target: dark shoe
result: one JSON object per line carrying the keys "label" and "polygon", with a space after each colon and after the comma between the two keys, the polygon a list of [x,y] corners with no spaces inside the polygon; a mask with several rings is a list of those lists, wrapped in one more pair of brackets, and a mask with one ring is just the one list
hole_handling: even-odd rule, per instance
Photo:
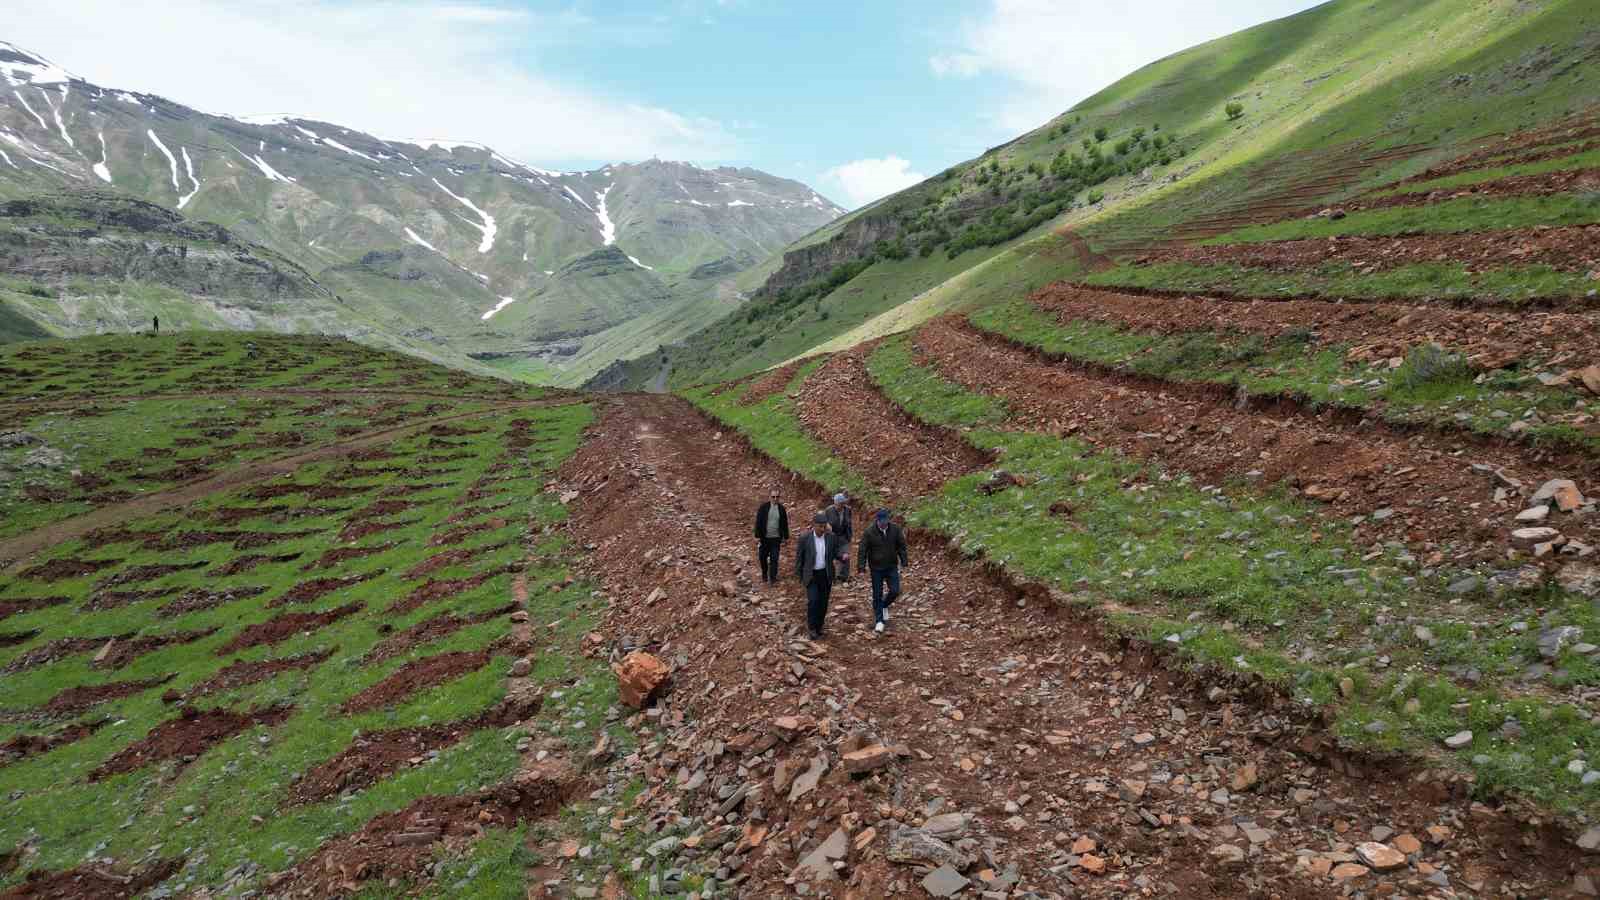
{"label": "dark shoe", "polygon": [[822,636],[820,632],[814,629],[808,629],[809,638],[814,641],[816,640],[820,640]]}

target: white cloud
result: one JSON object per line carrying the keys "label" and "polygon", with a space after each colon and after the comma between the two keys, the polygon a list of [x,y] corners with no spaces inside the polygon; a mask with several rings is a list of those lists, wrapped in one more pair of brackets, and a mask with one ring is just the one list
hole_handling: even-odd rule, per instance
{"label": "white cloud", "polygon": [[882,158],[860,159],[831,168],[821,174],[820,179],[823,189],[843,197],[849,207],[854,209],[927,179],[925,174],[912,170],[910,162],[897,156],[890,155]]}
{"label": "white cloud", "polygon": [[536,71],[528,43],[593,40],[598,53],[605,46],[604,25],[576,12],[541,14],[497,3],[454,0],[393,4],[379,0],[291,0],[270,4],[200,0],[161,0],[159,7],[137,0],[10,0],[6,37],[101,86],[150,92],[209,112],[246,115],[279,113],[323,120],[391,139],[432,138],[479,141],[515,158],[546,166],[651,157],[715,160],[735,155],[737,143],[730,130],[717,121],[589,90]]}
{"label": "white cloud", "polygon": [[931,57],[928,64],[936,75],[951,77],[999,76],[1014,84],[1014,89],[991,113],[992,122],[1007,135],[1037,127],[1083,99],[1150,62],[1208,40],[1316,5],[1322,0],[1230,0],[1226,3],[1195,3],[1190,0],[1131,0],[1118,4],[1080,0],[989,0],[987,13],[962,25],[959,46]]}

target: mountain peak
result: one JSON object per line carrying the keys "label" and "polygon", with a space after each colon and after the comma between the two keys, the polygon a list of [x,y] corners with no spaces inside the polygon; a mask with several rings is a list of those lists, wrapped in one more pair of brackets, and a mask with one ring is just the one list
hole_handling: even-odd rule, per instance
{"label": "mountain peak", "polygon": [[0,41],[0,75],[12,86],[52,84],[83,80],[38,55],[24,50],[8,42]]}

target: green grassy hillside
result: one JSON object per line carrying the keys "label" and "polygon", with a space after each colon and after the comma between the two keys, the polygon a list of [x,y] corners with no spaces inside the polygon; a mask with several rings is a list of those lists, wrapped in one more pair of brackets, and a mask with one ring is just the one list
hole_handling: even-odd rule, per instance
{"label": "green grassy hillside", "polygon": [[1176,238],[1210,236],[1229,227],[1270,222],[1421,171],[1494,135],[1555,121],[1592,104],[1600,63],[1600,12],[1580,0],[1526,3],[1515,0],[1336,0],[1301,14],[1207,43],[1154,63],[1098,93],[1029,134],[814,232],[790,248],[786,268],[746,307],[671,350],[674,383],[684,384],[753,372],[816,348],[837,349],[917,323],[942,311],[1005,299],[1106,264],[1104,257],[1131,258]]}

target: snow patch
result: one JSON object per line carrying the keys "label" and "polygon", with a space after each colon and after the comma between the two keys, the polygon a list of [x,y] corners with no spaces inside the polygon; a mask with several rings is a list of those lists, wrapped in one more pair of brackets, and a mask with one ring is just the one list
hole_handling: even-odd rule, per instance
{"label": "snow patch", "polygon": [[159,150],[166,158],[169,164],[171,179],[175,192],[181,195],[177,162],[175,157],[152,129],[147,129],[147,135]]}
{"label": "snow patch", "polygon": [[315,132],[296,124],[292,126],[304,135],[316,140],[321,140],[320,136]]}
{"label": "snow patch", "polygon": [[123,102],[142,106],[141,102],[137,96],[127,92],[117,92],[114,97]]}
{"label": "snow patch", "polygon": [[14,55],[23,59],[0,61],[0,72],[12,86],[60,83],[65,84],[76,77],[39,56],[7,42],[0,41],[0,49],[9,50]]}
{"label": "snow patch", "polygon": [[654,271],[654,268],[643,263],[631,255],[625,254],[630,261],[635,265],[645,270]]}
{"label": "snow patch", "polygon": [[570,187],[564,186],[564,190],[575,200],[585,208],[594,211],[592,207],[579,195]]}
{"label": "snow patch", "polygon": [[[61,134],[68,146],[75,150],[75,143],[70,135],[67,131],[61,115],[61,111],[50,97],[48,93],[40,89],[40,93],[45,97],[47,103],[52,111],[54,120],[59,128]],[[65,97],[62,105],[65,106]]]}
{"label": "snow patch", "polygon": [[729,207],[752,206],[756,204],[740,200],[735,200],[733,201],[729,201],[726,205]]}
{"label": "snow patch", "polygon": [[482,219],[482,225],[468,222],[481,230],[483,236],[478,249],[479,254],[487,253],[492,249],[497,231],[497,227],[495,219],[485,211],[481,209],[469,199],[451,191],[434,178],[433,183],[446,193],[470,209]]}
{"label": "snow patch", "polygon": [[245,124],[264,126],[284,125],[290,123],[290,117],[283,114],[269,114],[241,117],[228,117]]}
{"label": "snow patch", "polygon": [[284,175],[278,172],[258,155],[254,156],[248,155],[230,143],[229,146],[245,160],[254,164],[269,181],[280,181],[286,183],[294,183],[294,179]]}
{"label": "snow patch", "polygon": [[598,193],[598,207],[596,214],[599,221],[603,245],[609,246],[615,243],[616,237],[616,227],[608,215],[606,203],[606,198],[613,186],[609,186]]}
{"label": "snow patch", "polygon": [[429,250],[442,255],[434,246],[419,236],[408,226],[403,229],[407,238],[413,242]]}
{"label": "snow patch", "polygon": [[5,152],[4,150],[0,150],[0,159],[2,159],[13,168],[17,168],[20,169]]}
{"label": "snow patch", "polygon": [[48,130],[48,125],[42,116],[33,109],[28,103],[26,99],[20,92],[14,90],[13,93],[18,99],[29,114],[33,115],[39,122],[42,128]]}
{"label": "snow patch", "polygon": [[333,148],[375,163],[379,161],[368,155],[353,149],[330,138],[322,138],[323,143]]}
{"label": "snow patch", "polygon": [[544,270],[544,274],[547,276],[553,276],[554,273],[553,270]]}
{"label": "snow patch", "polygon": [[98,138],[102,148],[102,160],[92,166],[95,175],[107,183],[112,183],[112,178],[108,165],[108,151],[103,131],[97,133]]}
{"label": "snow patch", "polygon": [[487,321],[497,313],[515,301],[515,298],[510,296],[502,296],[498,304],[489,310],[482,314],[481,319]]}
{"label": "snow patch", "polygon": [[200,189],[200,183],[195,176],[191,158],[187,151],[186,147],[179,147],[184,160],[186,172],[193,186],[193,190],[179,199],[177,206],[179,210],[184,208]]}

